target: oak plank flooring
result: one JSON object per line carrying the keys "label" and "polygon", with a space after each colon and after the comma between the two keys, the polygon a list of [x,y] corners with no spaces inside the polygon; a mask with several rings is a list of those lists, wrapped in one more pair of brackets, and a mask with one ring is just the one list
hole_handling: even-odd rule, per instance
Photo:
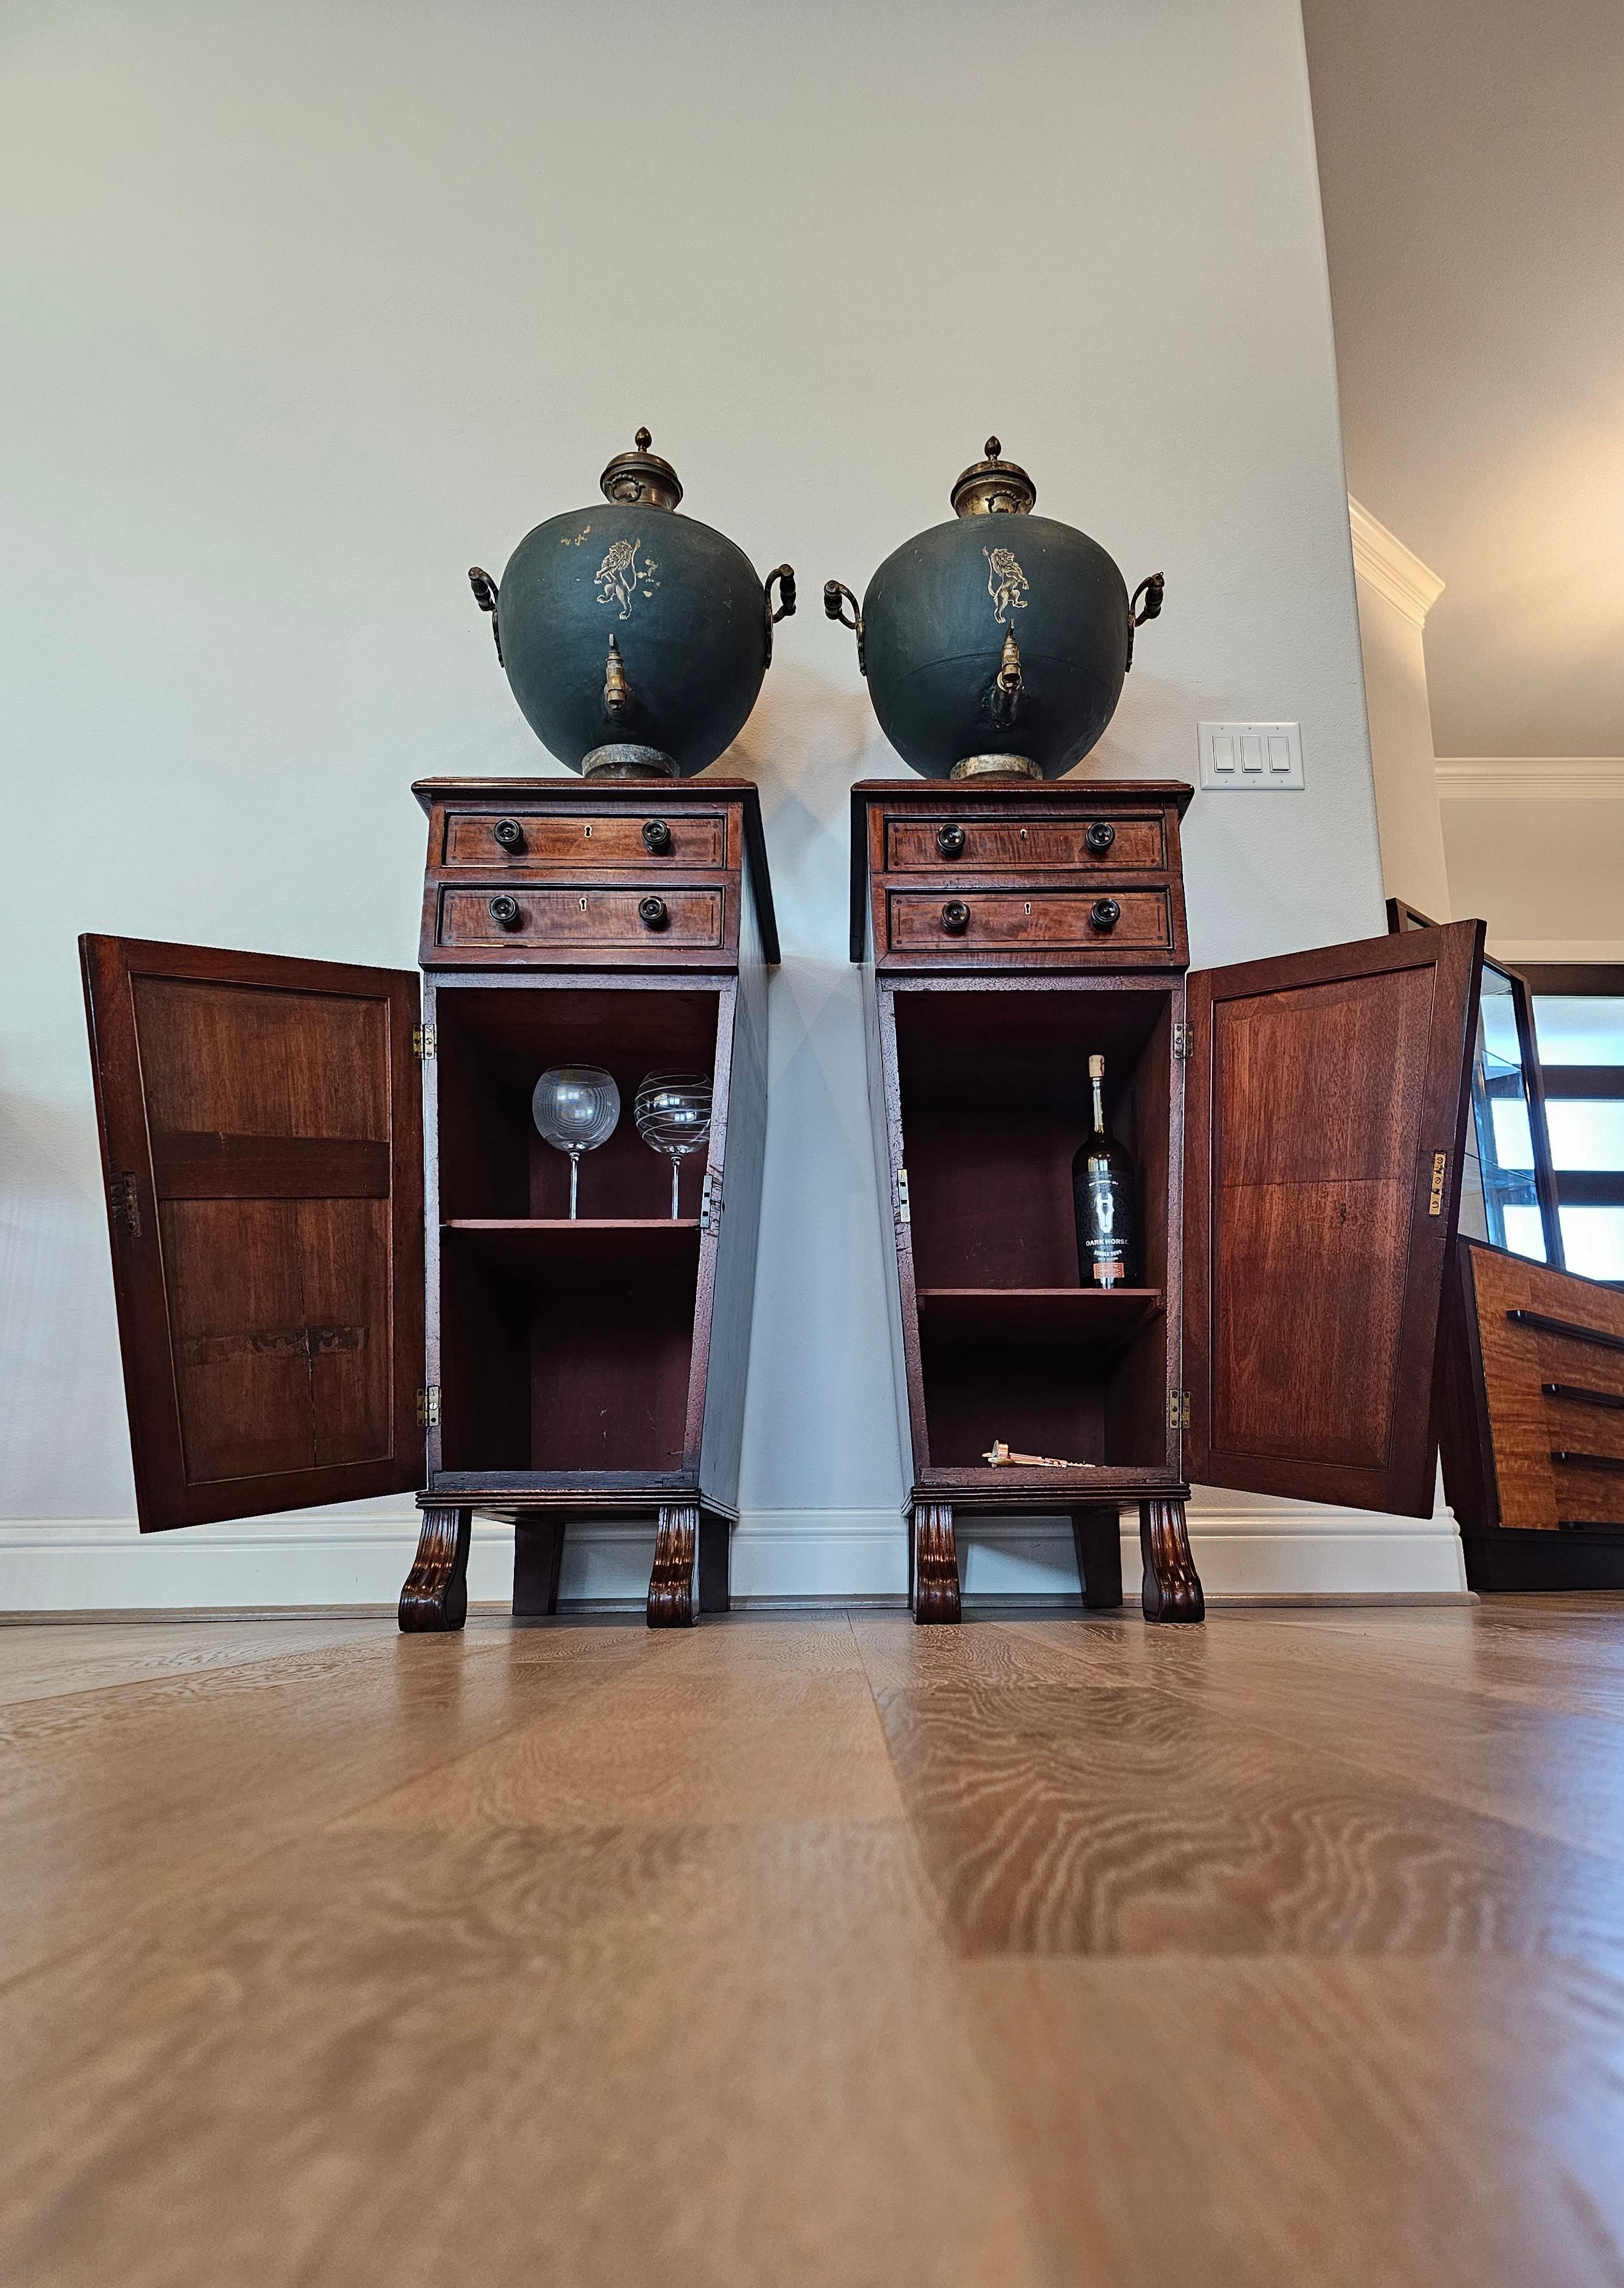
{"label": "oak plank flooring", "polygon": [[1507,1599],[1447,1612],[1220,1613],[1201,1631],[1154,1631],[1133,1615],[991,1620],[931,1633],[894,1615],[744,1616],[668,1635],[617,1620],[474,1618],[462,1639],[400,1639],[386,1622],[219,1624],[0,1632],[0,2276],[73,2288],[528,2282],[888,2288],[1292,2288],[1414,2283],[1624,2284],[1624,1878],[1614,1815],[1624,1784],[1624,1601]]}
{"label": "oak plank flooring", "polygon": [[1002,2091],[1041,2239],[1058,2282],[1085,2248],[1116,2288],[1370,2288],[1370,2284],[1426,2283],[1428,2288],[1610,2288],[1623,2276],[1624,2175],[1618,2167],[1619,2054],[1624,2037],[1624,1992],[1580,1971],[1519,1963],[1274,1959],[1165,1965],[1056,1959],[980,1963],[966,1980],[980,2048]]}

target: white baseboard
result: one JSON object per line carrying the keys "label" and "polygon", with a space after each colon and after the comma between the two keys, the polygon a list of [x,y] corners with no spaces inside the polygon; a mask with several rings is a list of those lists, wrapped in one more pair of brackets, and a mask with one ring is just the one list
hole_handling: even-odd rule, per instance
{"label": "white baseboard", "polygon": [[[0,1612],[41,1613],[393,1606],[417,1542],[417,1512],[404,1505],[301,1513],[141,1537],[132,1519],[0,1519]],[[1466,1589],[1461,1546],[1452,1514],[1441,1506],[1431,1519],[1401,1519],[1201,1489],[1190,1505],[1191,1538],[1204,1585],[1214,1599],[1458,1595]],[[901,1596],[906,1589],[906,1546],[898,1510],[747,1512],[733,1536],[733,1592],[744,1602]],[[1069,1523],[1063,1517],[1023,1521],[965,1520],[959,1529],[966,1597],[1075,1596],[1077,1574]],[[565,1603],[641,1603],[653,1549],[653,1520],[582,1520],[567,1535],[560,1595]],[[512,1529],[475,1519],[468,1583],[471,1601],[502,1606],[512,1597]],[[1140,1577],[1136,1530],[1123,1533],[1124,1584]]]}

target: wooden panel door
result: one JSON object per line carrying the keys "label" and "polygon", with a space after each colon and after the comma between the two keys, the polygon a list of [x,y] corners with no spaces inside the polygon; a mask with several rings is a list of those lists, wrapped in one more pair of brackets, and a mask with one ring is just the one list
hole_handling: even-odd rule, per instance
{"label": "wooden panel door", "polygon": [[1443,1287],[1457,1215],[1484,927],[1476,921],[1189,975],[1190,1057],[1185,1127],[1185,1382],[1190,1403],[1186,1467],[1194,1482],[1405,1514],[1429,1515],[1435,1498],[1433,1389]]}
{"label": "wooden panel door", "polygon": [[410,1489],[421,1483],[424,1437],[418,1420],[424,1321],[421,1081],[411,1039],[418,1012],[415,973],[89,935],[81,944],[140,1528],[147,1531]]}

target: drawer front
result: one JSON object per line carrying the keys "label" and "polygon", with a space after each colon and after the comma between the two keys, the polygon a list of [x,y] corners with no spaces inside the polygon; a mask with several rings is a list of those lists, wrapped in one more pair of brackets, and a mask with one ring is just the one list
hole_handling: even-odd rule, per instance
{"label": "drawer front", "polygon": [[[627,949],[643,953],[722,948],[725,941],[726,902],[723,888],[678,886],[646,879],[627,886],[553,887],[501,884],[441,890],[435,943],[447,948],[545,957],[560,949]],[[506,925],[491,908],[516,907],[516,916]],[[664,914],[647,919],[641,908],[657,900]]]}
{"label": "drawer front", "polygon": [[[646,813],[625,810],[585,815],[578,801],[556,814],[492,811],[446,813],[442,865],[452,868],[615,867],[630,864],[644,870],[673,863],[690,870],[723,869],[727,864],[727,822],[725,813],[663,812],[653,803]],[[498,838],[498,824],[518,828],[519,843]]]}
{"label": "drawer front", "polygon": [[[955,950],[1092,953],[1104,961],[1125,951],[1170,950],[1174,943],[1172,907],[1167,889],[1092,882],[1079,889],[1018,891],[970,887],[956,890],[939,883],[929,890],[888,891],[888,941],[891,951],[951,955]],[[1116,906],[1116,918],[1106,924],[1106,908]]]}
{"label": "drawer front", "polygon": [[[950,862],[967,870],[1085,869],[1090,871],[1165,868],[1167,860],[1162,817],[1047,819],[985,821],[946,813],[940,817],[894,816],[886,821],[886,860],[888,870],[935,870]],[[1100,841],[1109,828],[1111,838],[1103,849],[1090,848],[1087,838],[1092,828]]]}

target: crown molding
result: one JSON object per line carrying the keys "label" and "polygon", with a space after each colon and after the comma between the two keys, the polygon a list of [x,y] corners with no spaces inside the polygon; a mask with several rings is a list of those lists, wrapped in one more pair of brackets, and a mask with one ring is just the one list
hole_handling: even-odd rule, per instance
{"label": "crown molding", "polygon": [[1435,764],[1437,788],[1441,800],[1624,800],[1624,757],[1438,758]]}
{"label": "crown molding", "polygon": [[1396,607],[1418,628],[1424,627],[1428,614],[1446,584],[1429,568],[1349,494],[1348,503],[1356,574]]}

